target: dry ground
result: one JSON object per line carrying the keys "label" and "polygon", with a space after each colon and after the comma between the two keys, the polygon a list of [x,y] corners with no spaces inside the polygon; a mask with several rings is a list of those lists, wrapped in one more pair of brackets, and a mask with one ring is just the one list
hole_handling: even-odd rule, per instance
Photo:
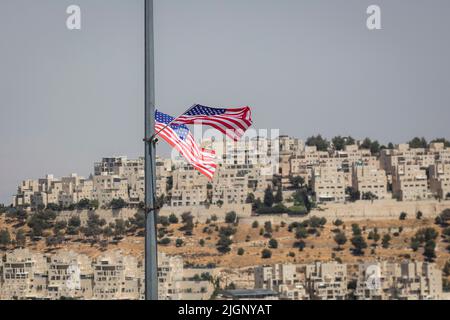
{"label": "dry ground", "polygon": [[[373,253],[371,245],[374,241],[366,240],[369,245],[363,256],[355,256],[350,252],[351,245],[349,240],[340,252],[335,250],[337,246],[333,239],[335,226],[330,222],[326,224],[319,237],[310,236],[305,241],[307,246],[302,252],[293,247],[295,240],[295,234],[288,231],[288,226],[273,225],[273,238],[277,239],[279,244],[278,249],[272,249],[272,259],[261,259],[261,251],[268,246],[268,239],[260,235],[261,224],[257,229],[245,224],[238,225],[236,234],[234,235],[230,253],[224,255],[219,253],[216,248],[219,233],[215,231],[211,234],[202,233],[206,224],[198,224],[194,230],[193,236],[188,237],[178,230],[181,225],[172,225],[168,228],[172,242],[167,246],[159,246],[161,252],[183,256],[187,263],[202,265],[213,263],[218,267],[237,268],[264,264],[283,263],[310,263],[318,260],[327,262],[337,256],[345,263],[353,263],[364,260],[386,259],[400,261],[407,257],[412,259],[423,260],[422,249],[414,253],[409,247],[410,238],[421,228],[432,227],[441,232],[441,228],[430,219],[417,220],[413,219],[401,221],[397,220],[345,222],[340,228],[346,233],[348,239],[351,239],[351,224],[356,223],[364,230],[363,234],[366,238],[370,230],[377,228],[381,238],[386,233],[390,233],[392,237],[390,248],[386,249],[381,247],[381,239]],[[94,257],[98,256],[107,250],[121,249],[125,254],[133,255],[139,258],[143,258],[143,238],[129,235],[117,244],[109,244],[106,250],[97,245],[83,243],[80,239],[71,241],[54,248],[47,248],[44,241],[26,244],[31,249],[48,253],[62,249],[71,250]],[[450,261],[450,255],[446,249],[449,244],[438,238],[436,251],[437,255],[436,263],[442,268],[446,261]],[[18,226],[6,221],[4,217],[0,217],[0,229],[8,228],[13,235]],[[182,239],[186,243],[181,247],[177,248],[174,241],[178,238]],[[243,256],[236,255],[238,248],[242,248],[246,251]],[[400,226],[404,229],[398,236],[393,236]],[[199,239],[204,239],[206,243],[203,247],[199,245]],[[295,254],[294,258],[289,256],[290,252]],[[217,223],[219,227],[227,224]],[[27,226],[21,226],[26,230]]]}

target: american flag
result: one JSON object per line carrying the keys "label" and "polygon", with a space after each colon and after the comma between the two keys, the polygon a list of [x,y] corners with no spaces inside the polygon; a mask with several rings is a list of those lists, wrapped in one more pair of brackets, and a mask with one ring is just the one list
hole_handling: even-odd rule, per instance
{"label": "american flag", "polygon": [[246,130],[252,125],[252,118],[251,109],[248,107],[237,108],[233,109],[229,108],[215,108],[199,105],[194,105],[189,111],[175,120],[174,123],[181,124],[199,124],[211,126],[225,134],[234,140],[237,141],[244,135]]}
{"label": "american flag", "polygon": [[198,171],[210,179],[212,179],[218,164],[215,163],[215,155],[214,151],[204,149],[199,147],[195,141],[187,126],[182,124],[171,124],[175,118],[156,110],[155,117],[155,130],[161,138],[162,138],[170,145],[174,148]]}

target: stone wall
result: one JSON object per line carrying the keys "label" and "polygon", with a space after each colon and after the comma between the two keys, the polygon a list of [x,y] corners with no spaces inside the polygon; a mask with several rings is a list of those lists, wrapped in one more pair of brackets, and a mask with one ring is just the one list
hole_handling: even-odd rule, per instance
{"label": "stone wall", "polygon": [[[213,215],[217,216],[219,221],[223,221],[227,212],[235,211],[239,218],[247,218],[251,216],[251,205],[247,204],[243,205],[225,205],[221,207],[211,206],[207,209],[203,206],[175,207],[165,207],[160,210],[159,214],[162,216],[168,216],[174,214],[180,218],[183,213],[190,212],[194,217],[194,221],[204,222]],[[138,210],[134,209],[108,210],[100,209],[94,212],[99,215],[101,219],[105,219],[107,223],[113,222],[117,219],[121,219],[126,220],[133,217]],[[63,211],[58,214],[57,220],[67,221],[72,217],[77,215],[80,219],[83,226],[87,222],[89,210],[77,210],[73,211]]]}
{"label": "stone wall", "polygon": [[[106,210],[100,209],[94,212],[99,215],[101,219],[105,219],[107,223],[114,222],[118,219],[128,220],[130,218],[134,217],[138,209],[131,209],[125,208],[127,209],[113,210]],[[57,219],[58,220],[68,221],[72,217],[79,217],[83,226],[87,222],[89,210],[76,210],[74,211],[63,211],[58,214]]]}
{"label": "stone wall", "polygon": [[241,221],[244,223],[251,223],[256,220],[260,222],[263,221],[271,221],[274,223],[294,221],[301,221],[307,219],[312,216],[323,217],[330,221],[338,219],[346,221],[369,220],[399,219],[400,214],[403,212],[407,213],[407,219],[415,219],[418,211],[422,212],[424,218],[431,218],[433,219],[445,209],[450,209],[450,201],[444,201],[430,200],[402,202],[390,200],[362,201],[358,201],[354,203],[338,204],[338,203],[322,205],[317,209],[313,210],[307,217],[290,217],[287,215],[261,215],[257,217],[253,217]]}
{"label": "stone wall", "polygon": [[160,216],[168,216],[172,214],[172,213],[179,217],[186,212],[190,212],[194,217],[194,221],[204,222],[208,219],[213,215],[216,215],[219,221],[223,221],[225,218],[225,216],[228,212],[235,211],[237,215],[240,219],[243,219],[251,217],[251,205],[247,204],[239,205],[225,205],[220,208],[216,206],[210,206],[207,210],[205,206],[181,207],[165,207],[160,210]]}
{"label": "stone wall", "polygon": [[[247,204],[241,205],[225,205],[221,207],[211,206],[208,209],[203,206],[177,207],[165,207],[160,210],[160,216],[168,216],[174,214],[179,217],[186,212],[191,212],[195,221],[204,222],[213,215],[217,216],[219,221],[223,221],[226,214],[231,211],[235,211],[242,222],[265,221],[270,220],[274,222],[289,221],[299,221],[307,219],[312,216],[324,217],[330,221],[340,219],[344,221],[394,219],[399,219],[400,214],[403,212],[407,213],[407,219],[415,218],[418,211],[422,212],[424,218],[434,218],[438,215],[445,209],[450,209],[450,201],[442,201],[432,200],[401,202],[394,200],[377,200],[375,201],[358,201],[354,203],[338,204],[338,203],[323,205],[312,211],[307,217],[290,217],[286,215],[263,215],[256,217],[252,217],[251,209],[251,205]],[[136,214],[137,209],[123,209],[121,210],[97,210],[96,213],[108,223],[113,222],[117,219],[127,220]],[[58,220],[68,220],[73,216],[79,216],[83,224],[86,222],[89,210],[81,211],[63,211],[58,216]]]}

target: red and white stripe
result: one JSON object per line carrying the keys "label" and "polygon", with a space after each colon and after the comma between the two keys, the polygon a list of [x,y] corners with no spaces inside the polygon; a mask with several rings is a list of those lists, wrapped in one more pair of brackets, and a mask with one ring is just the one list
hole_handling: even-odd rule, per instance
{"label": "red and white stripe", "polygon": [[215,161],[215,152],[211,150],[207,150],[199,147],[195,141],[191,133],[188,134],[185,140],[180,139],[179,137],[169,126],[165,128],[165,124],[156,122],[155,127],[156,132],[160,131],[159,136],[165,140],[170,145],[174,148],[197,170],[211,180],[213,178],[217,165]]}
{"label": "red and white stripe", "polygon": [[225,134],[235,141],[237,141],[244,135],[246,131],[252,124],[252,118],[251,109],[248,107],[241,107],[243,108],[227,109],[225,113],[220,115],[182,115],[173,122],[179,124],[195,124],[208,125],[216,129]]}

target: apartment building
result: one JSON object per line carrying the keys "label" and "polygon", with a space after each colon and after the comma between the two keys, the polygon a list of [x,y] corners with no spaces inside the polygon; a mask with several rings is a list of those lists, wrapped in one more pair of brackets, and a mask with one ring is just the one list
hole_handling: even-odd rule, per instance
{"label": "apartment building", "polygon": [[29,251],[28,249],[20,249],[13,252],[6,253],[3,262],[0,291],[0,299],[29,299],[45,297],[47,290],[47,285],[46,262],[43,256]]}
{"label": "apartment building", "polygon": [[93,271],[90,265],[90,260],[87,256],[78,254],[73,252],[66,252],[62,251],[55,255],[47,257],[47,270],[48,274],[47,291],[48,298],[56,300],[66,297],[90,299],[92,297],[93,279]]}
{"label": "apartment building", "polygon": [[429,167],[430,183],[430,188],[433,195],[441,199],[450,199],[450,162],[438,162],[433,165]]}
{"label": "apartment building", "polygon": [[416,262],[408,262],[406,261],[401,263],[401,276],[398,280],[398,299],[405,300],[440,300],[442,297],[442,271],[438,269],[436,265],[424,262],[414,261]]}
{"label": "apartment building", "polygon": [[401,276],[401,269],[399,264],[386,262],[387,261],[379,262],[370,262],[359,263],[358,267],[357,286],[354,294],[356,299],[361,300],[388,300],[396,296],[395,280]]}
{"label": "apartment building", "polygon": [[355,293],[355,297],[360,300],[440,300],[442,297],[442,271],[438,269],[436,265],[432,263],[413,261],[404,261],[401,263],[392,263],[384,261],[385,262],[367,262],[359,265],[358,271],[357,286]]}
{"label": "apartment building", "polygon": [[128,183],[127,179],[121,177],[116,175],[108,175],[104,173],[102,175],[93,177],[93,182],[94,190],[93,188],[94,199],[98,200],[100,204],[104,205],[109,203],[115,199],[122,199],[127,202],[129,201],[128,188]]}
{"label": "apartment building", "polygon": [[381,168],[387,172],[387,174],[394,175],[395,173],[394,171],[396,167],[402,163],[410,163],[415,164],[419,166],[419,168],[427,168],[435,162],[436,158],[434,153],[427,150],[423,148],[412,148],[407,144],[399,144],[393,149],[387,149],[381,150],[380,155],[380,162]]}
{"label": "apartment building", "polygon": [[[0,257],[0,299],[47,299],[56,300],[64,298],[106,300],[133,300],[144,299],[145,294],[144,273],[143,264],[134,257],[124,255],[119,251],[107,252],[97,258],[92,259],[84,255],[68,251],[61,251],[55,254],[42,254],[22,249],[6,253],[4,257]],[[213,284],[207,279],[200,278],[200,274],[207,274],[212,270],[190,269],[184,269],[182,257],[176,256],[169,256],[159,252],[158,275],[159,279],[159,298],[163,300],[170,299],[179,300],[205,300],[210,298],[214,290]]]}
{"label": "apartment building", "polygon": [[315,264],[307,265],[305,270],[306,282],[306,288],[312,300],[345,300],[348,293],[347,284],[347,265],[334,262],[326,263],[316,262]]}
{"label": "apartment building", "polygon": [[401,162],[396,165],[393,170],[392,183],[393,196],[402,201],[420,200],[429,198],[431,194],[428,188],[428,182],[426,172],[419,164],[408,162]]}
{"label": "apartment building", "polygon": [[346,188],[346,179],[343,171],[338,170],[337,166],[329,166],[321,165],[313,168],[313,172],[311,184],[312,189],[315,193],[317,202],[345,202],[346,196],[345,192]]}
{"label": "apartment building", "polygon": [[328,151],[318,151],[316,146],[305,146],[304,151],[299,154],[293,156],[289,159],[290,163],[290,174],[293,176],[300,176],[304,178],[306,182],[311,181],[313,173],[313,168],[331,157]]}
{"label": "apartment building", "polygon": [[254,268],[255,285],[255,289],[265,289],[274,291],[279,293],[279,299],[286,300],[306,300],[310,298],[306,291],[304,274],[300,272],[299,266],[290,264],[278,264],[271,266],[259,266]]}
{"label": "apartment building", "polygon": [[126,256],[122,255],[118,250],[98,257],[93,265],[94,275],[94,283],[93,298],[99,300],[135,299],[139,299],[139,280],[138,263],[136,257]]}
{"label": "apartment building", "polygon": [[360,199],[364,199],[365,195],[374,195],[378,199],[384,199],[388,197],[387,190],[387,179],[386,174],[384,170],[380,169],[373,165],[366,165],[362,163],[355,163],[352,168],[352,188],[360,193]]}

